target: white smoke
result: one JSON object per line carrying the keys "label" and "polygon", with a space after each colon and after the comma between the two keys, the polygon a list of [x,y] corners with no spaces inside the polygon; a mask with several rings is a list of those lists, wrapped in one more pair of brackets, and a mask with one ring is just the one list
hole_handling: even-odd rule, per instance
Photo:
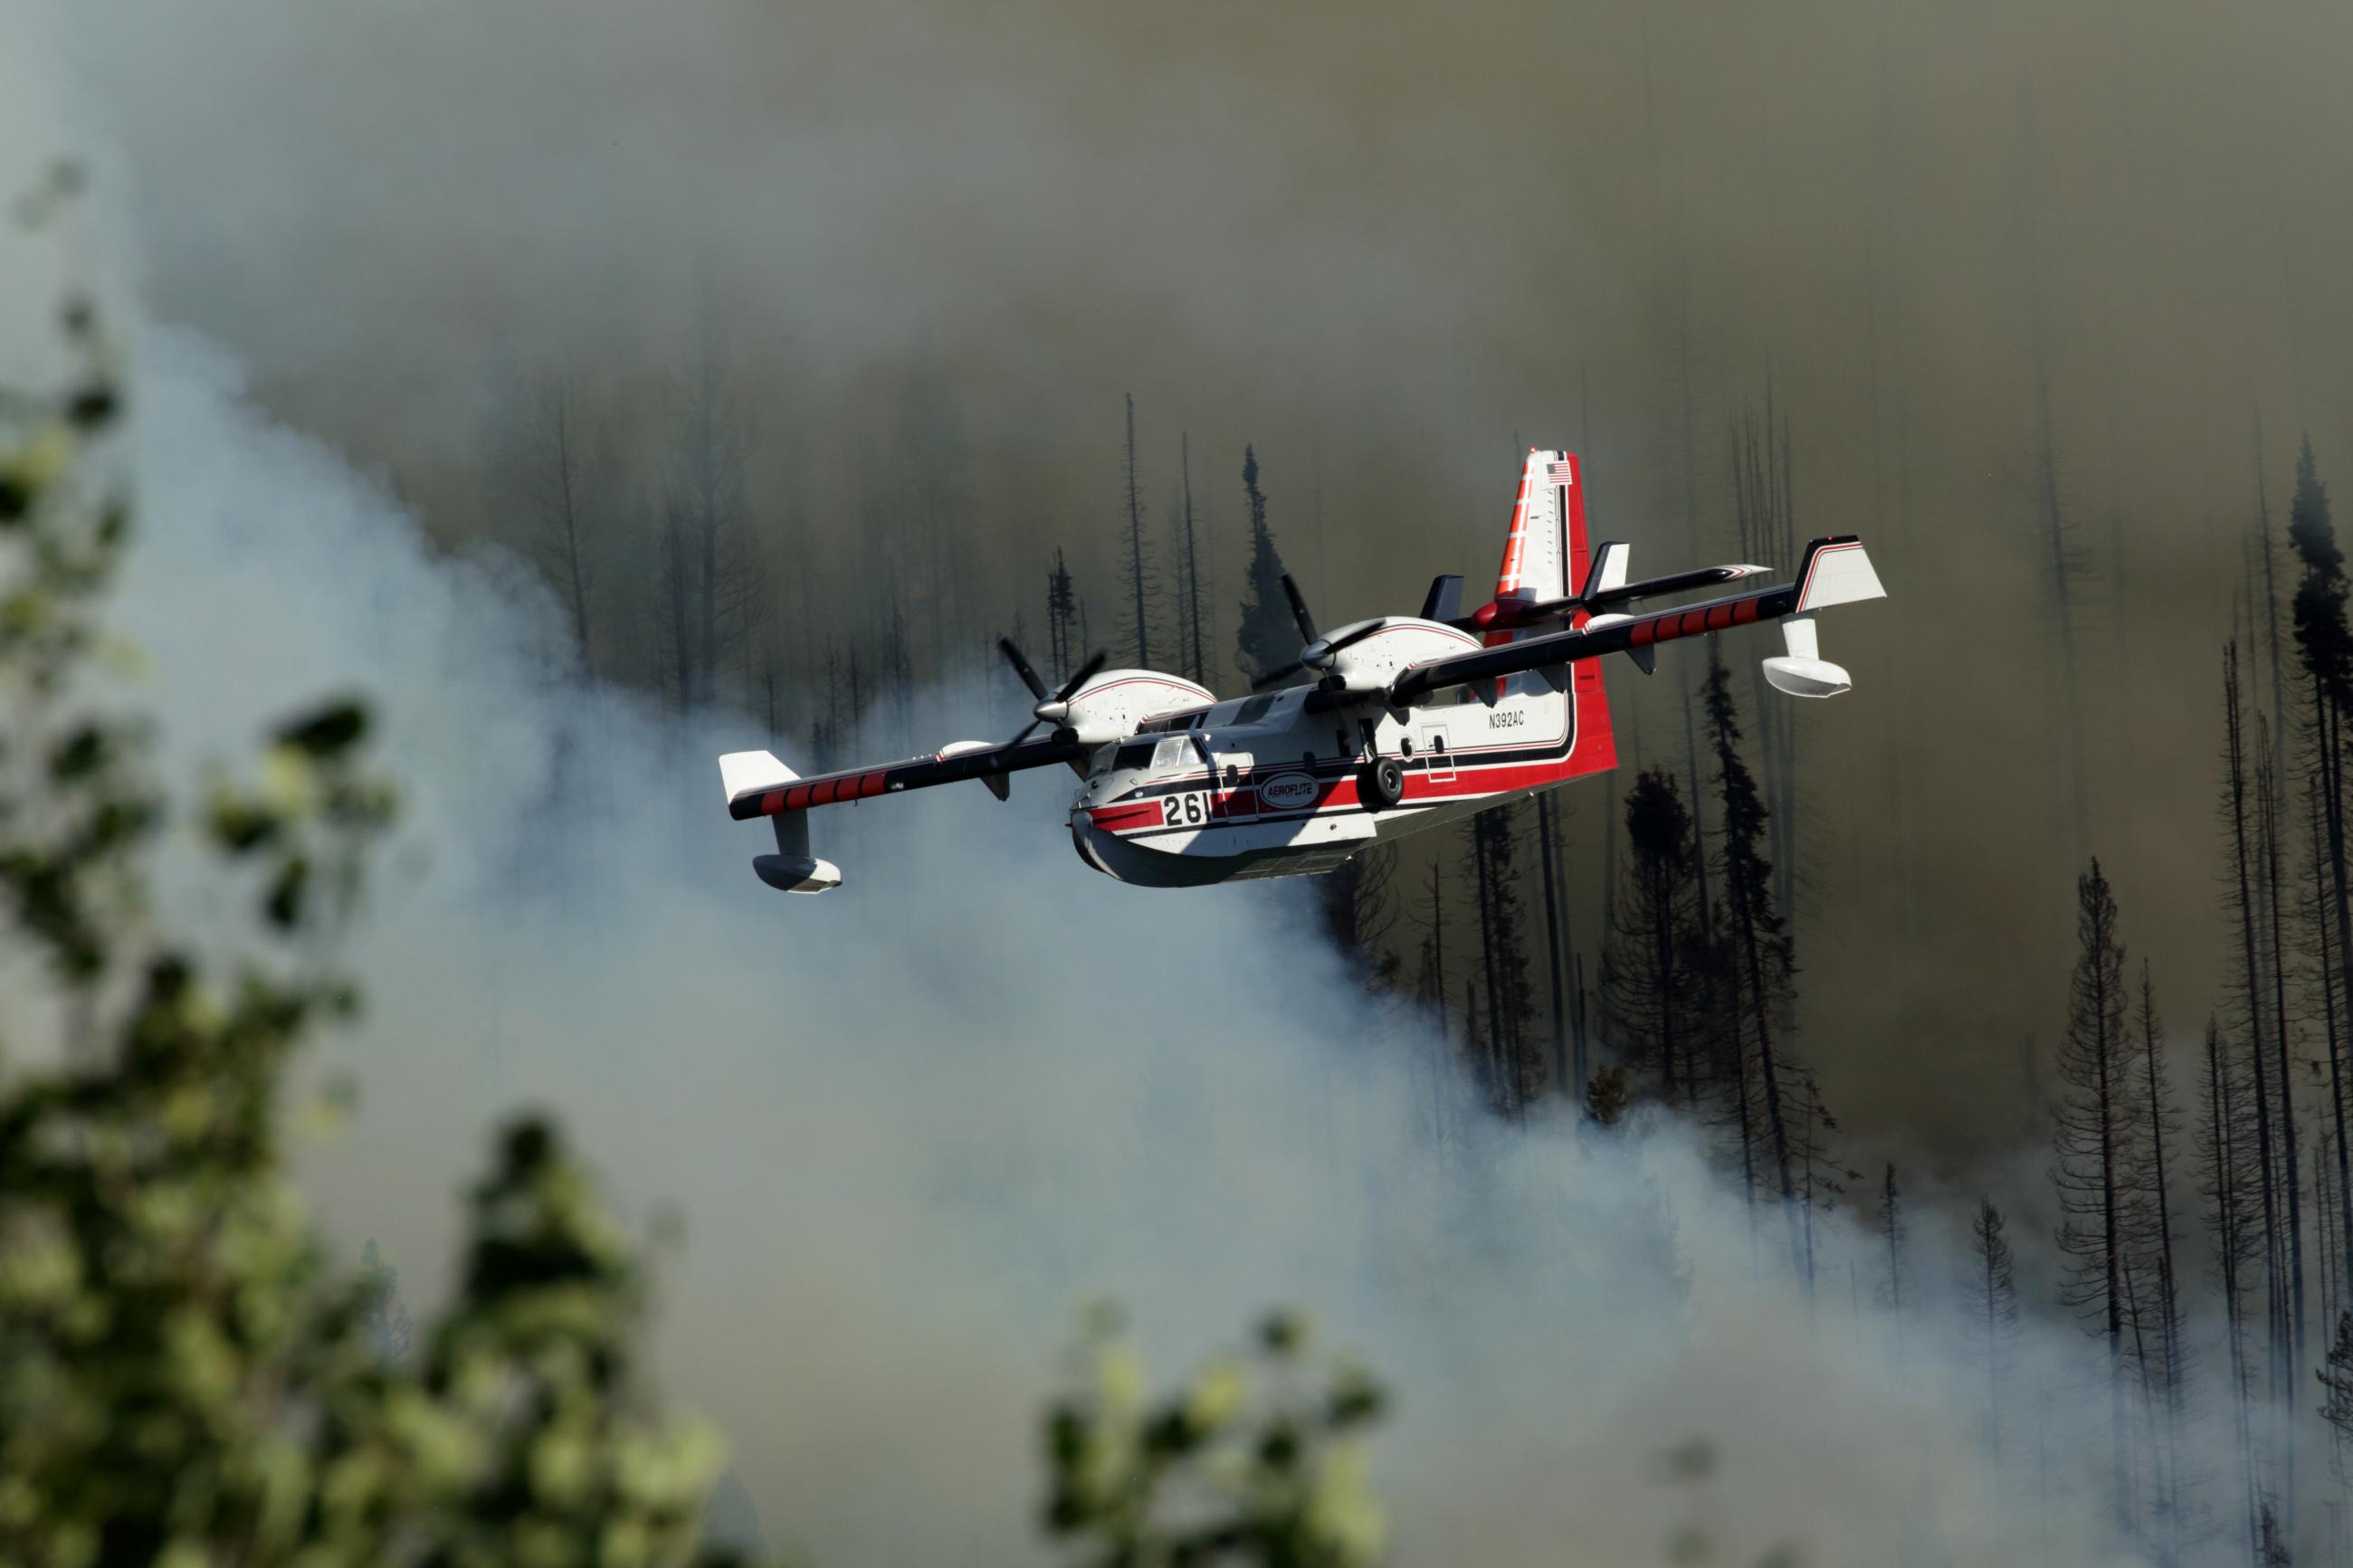
{"label": "white smoke", "polygon": [[[1652,1563],[1678,1528],[1703,1524],[1741,1562],[1786,1542],[1810,1563],[2103,1561],[2089,1394],[2061,1383],[2073,1326],[2031,1332],[2016,1386],[2044,1383],[2057,1403],[2018,1397],[2000,1464],[1980,1445],[1976,1370],[1936,1312],[1900,1324],[1873,1306],[1871,1245],[1830,1218],[1815,1307],[1793,1291],[1779,1219],[1743,1209],[1681,1131],[1661,1125],[1618,1142],[1577,1132],[1557,1113],[1504,1128],[1473,1106],[1442,1042],[1353,991],[1286,888],[1139,891],[1086,871],[1059,825],[1067,777],[1027,774],[1006,806],[974,787],[818,813],[813,829],[849,886],[818,900],[780,898],[750,875],[763,829],[725,820],[713,757],[768,738],[723,717],[677,724],[628,696],[570,684],[554,606],[509,563],[435,559],[400,506],[321,446],[256,414],[225,354],[183,331],[151,331],[135,384],[142,535],[118,618],[150,651],[174,776],[237,756],[270,720],[316,692],[360,686],[379,699],[381,754],[406,788],[406,823],[355,952],[372,1002],[366,1025],[328,1050],[363,1086],[357,1130],[305,1159],[327,1222],[350,1247],[379,1237],[421,1305],[437,1290],[460,1185],[495,1119],[522,1102],[556,1107],[632,1212],[673,1206],[689,1239],[666,1263],[658,1342],[664,1392],[722,1422],[770,1536],[834,1563],[1029,1558],[1032,1419],[1077,1307],[1102,1292],[1127,1299],[1170,1375],[1276,1301],[1303,1304],[1395,1383],[1399,1414],[1378,1449],[1403,1562]],[[915,722],[923,736],[997,732],[1019,711],[1008,689],[931,694]],[[1915,1297],[1950,1300],[1962,1263],[1924,1219],[1913,1241]],[[1666,1477],[1658,1456],[1694,1436],[1715,1445],[1721,1473],[1703,1489]]]}

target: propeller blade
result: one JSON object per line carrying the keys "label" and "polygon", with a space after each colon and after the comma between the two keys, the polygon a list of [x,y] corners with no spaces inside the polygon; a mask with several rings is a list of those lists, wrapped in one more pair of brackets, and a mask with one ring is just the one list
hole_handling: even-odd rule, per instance
{"label": "propeller blade", "polygon": [[1043,721],[1033,717],[1023,728],[1015,733],[1005,744],[1008,747],[1020,744]]}
{"label": "propeller blade", "polygon": [[[1103,668],[1108,658],[1107,650],[1099,650],[1090,658],[1053,693],[1052,700],[1065,702]],[[1042,688],[1039,692],[1041,701],[1047,699]]]}
{"label": "propeller blade", "polygon": [[1284,680],[1307,668],[1303,661],[1294,661],[1260,677],[1252,682],[1252,691],[1261,690]]}
{"label": "propeller blade", "polygon": [[1303,644],[1317,641],[1316,630],[1303,596],[1291,574],[1286,571],[1282,576],[1282,584],[1293,614]]}
{"label": "propeller blade", "polygon": [[1008,637],[1001,637],[997,639],[997,647],[1037,701],[1047,700],[1048,689],[1018,647]]}

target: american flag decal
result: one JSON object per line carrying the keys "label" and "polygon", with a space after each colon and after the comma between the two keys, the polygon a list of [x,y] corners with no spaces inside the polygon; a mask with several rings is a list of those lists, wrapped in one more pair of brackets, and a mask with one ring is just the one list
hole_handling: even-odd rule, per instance
{"label": "american flag decal", "polygon": [[1551,462],[1547,467],[1547,479],[1549,483],[1557,486],[1569,486],[1575,483],[1573,459]]}

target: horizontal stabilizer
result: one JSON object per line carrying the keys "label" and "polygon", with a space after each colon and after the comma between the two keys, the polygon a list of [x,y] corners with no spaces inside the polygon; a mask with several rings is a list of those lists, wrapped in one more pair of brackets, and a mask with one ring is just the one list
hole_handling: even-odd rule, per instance
{"label": "horizontal stabilizer", "polygon": [[763,794],[796,781],[800,777],[768,751],[749,751],[724,754],[719,759],[724,790],[731,805],[736,801]]}
{"label": "horizontal stabilizer", "polygon": [[1809,549],[1799,570],[1796,613],[1801,615],[1823,607],[1884,597],[1886,594],[1859,539],[1852,536],[1815,542]]}
{"label": "horizontal stabilizer", "polygon": [[1578,601],[1589,605],[1597,605],[1623,588],[1627,581],[1630,554],[1630,545],[1621,541],[1606,541],[1596,547],[1592,564]]}

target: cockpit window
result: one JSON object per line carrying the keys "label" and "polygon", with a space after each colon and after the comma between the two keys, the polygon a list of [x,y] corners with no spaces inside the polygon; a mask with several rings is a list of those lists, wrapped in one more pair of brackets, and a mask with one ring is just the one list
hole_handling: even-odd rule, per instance
{"label": "cockpit window", "polygon": [[1242,704],[1236,716],[1236,723],[1241,725],[1251,724],[1264,718],[1271,710],[1275,700],[1273,695],[1261,695],[1248,699]]}
{"label": "cockpit window", "polygon": [[1128,743],[1120,746],[1113,761],[1113,768],[1120,770],[1143,769],[1150,764],[1154,745],[1151,742]]}
{"label": "cockpit window", "polygon": [[1158,716],[1139,723],[1136,728],[1138,733],[1166,733],[1185,731],[1198,725],[1208,710],[1203,708]]}

